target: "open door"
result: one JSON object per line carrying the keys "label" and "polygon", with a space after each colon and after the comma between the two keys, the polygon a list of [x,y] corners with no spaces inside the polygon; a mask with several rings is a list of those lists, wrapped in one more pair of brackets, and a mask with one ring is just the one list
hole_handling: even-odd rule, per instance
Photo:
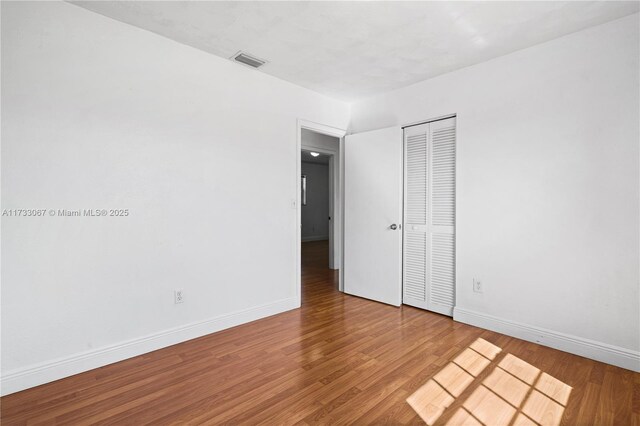
{"label": "open door", "polygon": [[402,303],[402,233],[401,229],[402,209],[402,180],[403,176],[402,161],[402,129],[395,127],[346,136],[344,146],[345,181],[344,232],[344,291],[349,294],[397,306]]}

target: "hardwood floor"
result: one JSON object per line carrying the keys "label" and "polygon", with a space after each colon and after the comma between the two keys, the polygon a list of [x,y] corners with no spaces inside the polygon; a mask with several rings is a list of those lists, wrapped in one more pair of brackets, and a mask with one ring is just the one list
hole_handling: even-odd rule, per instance
{"label": "hardwood floor", "polygon": [[303,243],[303,307],[28,390],[1,398],[1,424],[111,424],[128,425],[157,424],[337,424],[356,423],[421,424],[424,419],[437,424],[547,424],[640,425],[640,374],[452,321],[447,317],[405,306],[397,308],[338,293],[336,272],[327,269],[327,242]]}

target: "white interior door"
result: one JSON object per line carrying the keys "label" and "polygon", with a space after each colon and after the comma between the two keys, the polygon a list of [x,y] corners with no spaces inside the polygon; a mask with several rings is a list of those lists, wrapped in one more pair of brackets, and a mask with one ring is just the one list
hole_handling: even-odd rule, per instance
{"label": "white interior door", "polygon": [[403,303],[451,316],[455,302],[455,186],[456,164],[456,118],[450,118],[407,128],[404,131],[405,156],[404,227],[404,268]]}
{"label": "white interior door", "polygon": [[344,147],[345,151],[344,262],[344,291],[350,294],[397,306],[402,303],[402,234],[401,230],[402,208],[402,129],[395,127],[346,136]]}

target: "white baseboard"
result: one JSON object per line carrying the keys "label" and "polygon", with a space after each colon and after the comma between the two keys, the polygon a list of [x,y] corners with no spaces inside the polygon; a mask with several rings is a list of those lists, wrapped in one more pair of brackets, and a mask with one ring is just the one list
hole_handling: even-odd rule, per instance
{"label": "white baseboard", "polygon": [[490,330],[535,343],[620,367],[634,371],[640,372],[640,352],[602,343],[533,326],[516,322],[461,308],[454,308],[454,320],[471,325]]}
{"label": "white baseboard", "polygon": [[199,337],[262,318],[297,308],[301,305],[297,298],[291,298],[223,315],[207,320],[173,328],[139,338],[106,347],[84,352],[34,365],[10,371],[2,375],[0,382],[1,395],[6,395],[103,366]]}
{"label": "white baseboard", "polygon": [[301,239],[302,242],[321,241],[325,240],[329,240],[329,236],[328,235],[326,236],[303,236]]}

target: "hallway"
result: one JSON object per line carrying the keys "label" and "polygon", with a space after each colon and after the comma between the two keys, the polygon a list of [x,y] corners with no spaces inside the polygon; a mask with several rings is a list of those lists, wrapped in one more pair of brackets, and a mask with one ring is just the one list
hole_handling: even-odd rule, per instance
{"label": "hallway", "polygon": [[328,268],[329,258],[329,248],[328,241],[315,241],[311,242],[303,242],[301,251],[302,263],[302,302],[303,306],[312,303],[316,297],[330,296],[338,290],[339,270],[332,270]]}

